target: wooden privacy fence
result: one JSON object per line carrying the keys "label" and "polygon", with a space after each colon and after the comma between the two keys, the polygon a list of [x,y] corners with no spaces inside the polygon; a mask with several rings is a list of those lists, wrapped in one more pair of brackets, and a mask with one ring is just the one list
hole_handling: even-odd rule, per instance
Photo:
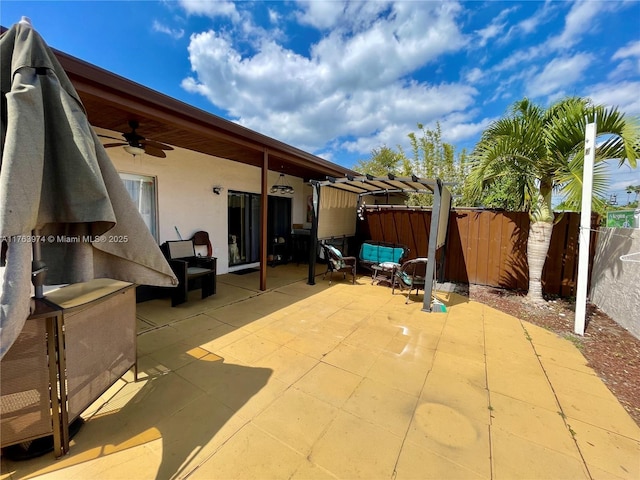
{"label": "wooden privacy fence", "polygon": [[[445,247],[438,254],[438,269],[444,265],[443,280],[447,281],[486,285],[517,290],[528,290],[528,266],[526,252],[530,220],[527,213],[469,209],[456,209],[451,211]],[[367,207],[363,220],[358,222],[357,241],[373,240],[404,244],[410,248],[409,258],[427,257],[427,250],[431,211],[417,207]],[[549,250],[543,273],[543,291],[548,294],[566,297],[575,295],[578,257],[578,240],[580,213],[564,213],[554,226]],[[592,219],[590,262],[591,267],[595,250],[595,231],[598,226],[598,218],[594,215]]]}

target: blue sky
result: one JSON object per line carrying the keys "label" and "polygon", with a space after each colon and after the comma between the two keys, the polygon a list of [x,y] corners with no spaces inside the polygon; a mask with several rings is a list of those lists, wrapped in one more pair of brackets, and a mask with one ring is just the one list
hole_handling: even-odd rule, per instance
{"label": "blue sky", "polygon": [[[49,45],[156,90],[350,168],[377,147],[407,145],[407,136],[420,122],[428,128],[440,122],[445,140],[459,148],[472,149],[484,127],[505,113],[510,105],[525,96],[544,106],[566,95],[588,96],[598,103],[616,106],[629,115],[640,116],[640,1],[429,2],[425,1],[382,2],[308,1],[236,2],[191,0],[169,1],[1,1],[0,22],[8,28],[25,14]],[[640,169],[614,171],[610,192],[626,203],[625,185],[640,183]]]}

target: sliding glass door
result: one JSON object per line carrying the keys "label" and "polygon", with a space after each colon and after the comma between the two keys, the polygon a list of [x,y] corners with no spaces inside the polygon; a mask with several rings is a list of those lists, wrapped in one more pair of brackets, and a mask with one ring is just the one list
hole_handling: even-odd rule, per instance
{"label": "sliding glass door", "polygon": [[229,191],[228,196],[228,201],[229,267],[239,265],[255,263],[259,262],[260,240],[260,195],[249,193]]}

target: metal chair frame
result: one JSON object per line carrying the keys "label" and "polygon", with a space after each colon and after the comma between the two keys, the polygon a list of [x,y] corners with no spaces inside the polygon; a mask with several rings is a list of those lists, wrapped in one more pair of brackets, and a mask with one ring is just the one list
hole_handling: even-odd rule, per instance
{"label": "metal chair frame", "polygon": [[[332,279],[332,275],[334,271],[343,273],[343,278],[346,279],[346,273],[349,272],[352,274],[352,284],[355,284],[356,274],[356,267],[357,261],[356,257],[350,256],[339,256],[327,245],[323,243],[321,246],[324,252],[325,258],[327,262],[327,269],[323,276],[323,280],[326,276],[326,273],[330,273],[330,277],[329,284],[331,284]],[[339,266],[340,262],[342,262],[343,266]]]}
{"label": "metal chair frame", "polygon": [[[409,289],[405,303],[406,305],[409,301],[411,292],[415,287],[417,296],[421,287],[424,292],[425,283],[426,267],[428,262],[428,258],[415,258],[405,262],[399,267],[395,267],[392,277],[392,293],[394,295],[396,284],[402,291],[406,285]],[[400,274],[402,273],[406,274],[410,278],[408,283]]]}

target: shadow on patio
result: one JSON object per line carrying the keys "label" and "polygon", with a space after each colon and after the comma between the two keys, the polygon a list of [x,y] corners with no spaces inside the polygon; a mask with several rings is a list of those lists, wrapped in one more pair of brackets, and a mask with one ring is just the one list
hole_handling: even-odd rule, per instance
{"label": "shadow on patio", "polygon": [[196,290],[188,303],[172,309],[168,300],[155,300],[137,305],[139,381],[129,372],[84,413],[87,422],[73,440],[70,454],[56,461],[51,454],[23,463],[2,458],[2,478],[205,478],[533,478],[638,478],[639,429],[571,343],[549,332],[452,293],[437,293],[447,306],[447,313],[421,313],[421,295],[405,306],[405,297],[360,276],[356,285],[335,278],[331,286],[319,277],[315,286],[306,285],[307,266],[286,265],[268,269],[268,292],[258,292],[258,274],[219,276],[217,295],[200,301]]}

